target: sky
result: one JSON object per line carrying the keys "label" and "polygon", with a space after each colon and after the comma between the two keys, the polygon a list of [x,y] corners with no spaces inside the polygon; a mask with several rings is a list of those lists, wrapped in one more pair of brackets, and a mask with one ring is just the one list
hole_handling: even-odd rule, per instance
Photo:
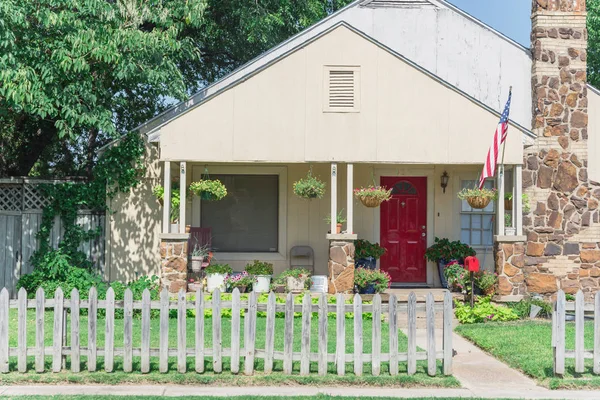
{"label": "sky", "polygon": [[530,47],[531,11],[531,0],[447,0],[451,3],[510,38],[523,45],[528,48]]}

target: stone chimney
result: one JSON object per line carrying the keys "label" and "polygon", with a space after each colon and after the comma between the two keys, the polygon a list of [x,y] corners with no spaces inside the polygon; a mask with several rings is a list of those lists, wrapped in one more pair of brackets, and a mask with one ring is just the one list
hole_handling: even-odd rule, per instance
{"label": "stone chimney", "polygon": [[529,196],[532,212],[524,217],[524,229],[527,236],[524,260],[520,260],[525,286],[520,286],[519,293],[512,294],[539,294],[551,297],[560,287],[568,293],[574,293],[582,287],[587,294],[600,290],[600,249],[586,235],[586,229],[599,220],[598,199],[591,194],[598,189],[589,182],[587,172],[588,105],[586,71],[587,48],[586,9],[585,0],[533,0],[532,23],[532,58],[533,130],[538,136],[533,146],[525,148],[524,157],[523,180],[524,192]]}

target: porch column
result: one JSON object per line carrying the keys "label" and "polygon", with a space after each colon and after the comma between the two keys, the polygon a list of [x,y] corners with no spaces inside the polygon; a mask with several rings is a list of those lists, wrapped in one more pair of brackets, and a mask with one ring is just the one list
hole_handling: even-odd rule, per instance
{"label": "porch column", "polygon": [[516,235],[521,236],[523,235],[523,210],[522,193],[523,189],[522,180],[522,165],[515,165],[514,170],[514,179],[513,177],[514,184],[513,199],[516,199],[513,208],[515,210],[514,221],[514,225],[516,229]]}
{"label": "porch column", "polygon": [[171,202],[170,203],[171,195],[171,180],[170,161],[164,161],[164,180],[163,185],[164,189],[163,198],[163,233],[170,233],[170,224]]}
{"label": "porch column", "polygon": [[331,234],[336,234],[337,222],[337,163],[331,163],[331,211],[330,209],[331,215],[331,222],[330,224]]}
{"label": "porch column", "polygon": [[180,164],[180,199],[179,222],[179,233],[185,233],[186,225],[185,227],[186,217],[186,182],[187,184],[186,175],[186,162],[182,161]]}
{"label": "porch column", "polygon": [[504,228],[505,221],[504,218],[504,211],[505,213],[504,204],[505,189],[504,180],[504,165],[499,165],[498,175],[497,182],[498,193],[497,210],[497,236],[504,236],[505,229]]}
{"label": "porch column", "polygon": [[353,231],[353,164],[349,163],[347,166],[347,224],[347,228],[346,232],[352,235]]}

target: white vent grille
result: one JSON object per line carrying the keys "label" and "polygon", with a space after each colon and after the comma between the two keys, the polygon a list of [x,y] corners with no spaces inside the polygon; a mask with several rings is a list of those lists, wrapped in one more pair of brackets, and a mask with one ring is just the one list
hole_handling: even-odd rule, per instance
{"label": "white vent grille", "polygon": [[432,3],[427,0],[366,0],[360,4],[362,7],[375,8],[409,8],[436,7]]}
{"label": "white vent grille", "polygon": [[359,77],[360,71],[358,67],[341,67],[329,66],[325,68],[325,91],[326,97],[324,103],[324,111],[333,112],[355,112],[359,111],[359,103],[360,99],[359,92]]}

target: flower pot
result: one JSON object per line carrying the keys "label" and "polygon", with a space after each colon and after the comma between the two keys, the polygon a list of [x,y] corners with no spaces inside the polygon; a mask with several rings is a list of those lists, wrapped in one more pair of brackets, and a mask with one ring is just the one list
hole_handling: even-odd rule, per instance
{"label": "flower pot", "polygon": [[171,223],[170,226],[170,233],[179,233],[179,223]]}
{"label": "flower pot", "polygon": [[341,233],[342,229],[342,224],[340,223],[339,222],[336,226],[336,233],[339,234]]}
{"label": "flower pot", "polygon": [[448,288],[448,283],[444,273],[445,268],[447,264],[448,263],[444,260],[439,260],[438,263],[438,270],[441,284],[443,288]]}
{"label": "flower pot", "polygon": [[372,197],[360,197],[359,199],[364,206],[371,208],[375,208],[380,206],[381,202],[379,199]]}
{"label": "flower pot", "polygon": [[326,275],[314,275],[311,279],[311,285],[310,290],[311,292],[322,293],[327,293],[328,291],[328,280]]}
{"label": "flower pot", "polygon": [[513,208],[513,201],[511,200],[505,199],[504,202],[504,207],[506,211],[511,211]]}
{"label": "flower pot", "polygon": [[270,289],[271,275],[256,275],[255,278],[256,278],[256,282],[254,285],[254,291],[258,293],[264,293],[269,292]]}
{"label": "flower pot", "polygon": [[359,294],[374,294],[376,293],[375,286],[374,284],[369,284],[368,286],[359,289]]}
{"label": "flower pot", "polygon": [[361,258],[356,260],[355,263],[356,267],[360,267],[372,270],[375,270],[377,265],[377,260],[373,257],[367,257],[365,258]]}
{"label": "flower pot", "polygon": [[[246,293],[247,289],[247,286],[238,286],[237,289],[238,289],[240,293]],[[234,287],[232,287],[231,290],[232,293],[235,288],[236,287]]]}
{"label": "flower pot", "polygon": [[277,293],[285,293],[286,289],[286,285],[276,285],[274,289],[274,292]]}
{"label": "flower pot", "polygon": [[289,276],[287,277],[286,286],[288,292],[296,293],[300,293],[304,291],[305,289],[305,283],[307,278],[297,278]]}
{"label": "flower pot", "polygon": [[190,233],[191,229],[191,225],[186,225],[185,227],[185,231],[186,233]]}
{"label": "flower pot", "polygon": [[512,227],[505,227],[505,235],[510,236],[515,236],[516,234],[516,228]]}
{"label": "flower pot", "polygon": [[475,197],[469,197],[468,196],[467,201],[470,206],[475,209],[483,209],[487,207],[491,201],[491,198],[489,197],[473,196]]}
{"label": "flower pot", "polygon": [[207,291],[211,293],[216,289],[218,288],[223,292],[225,291],[225,287],[224,282],[226,274],[209,274],[207,277]]}
{"label": "flower pot", "polygon": [[191,270],[195,273],[200,273],[202,268],[203,261],[203,257],[196,256],[192,256],[191,259]]}

